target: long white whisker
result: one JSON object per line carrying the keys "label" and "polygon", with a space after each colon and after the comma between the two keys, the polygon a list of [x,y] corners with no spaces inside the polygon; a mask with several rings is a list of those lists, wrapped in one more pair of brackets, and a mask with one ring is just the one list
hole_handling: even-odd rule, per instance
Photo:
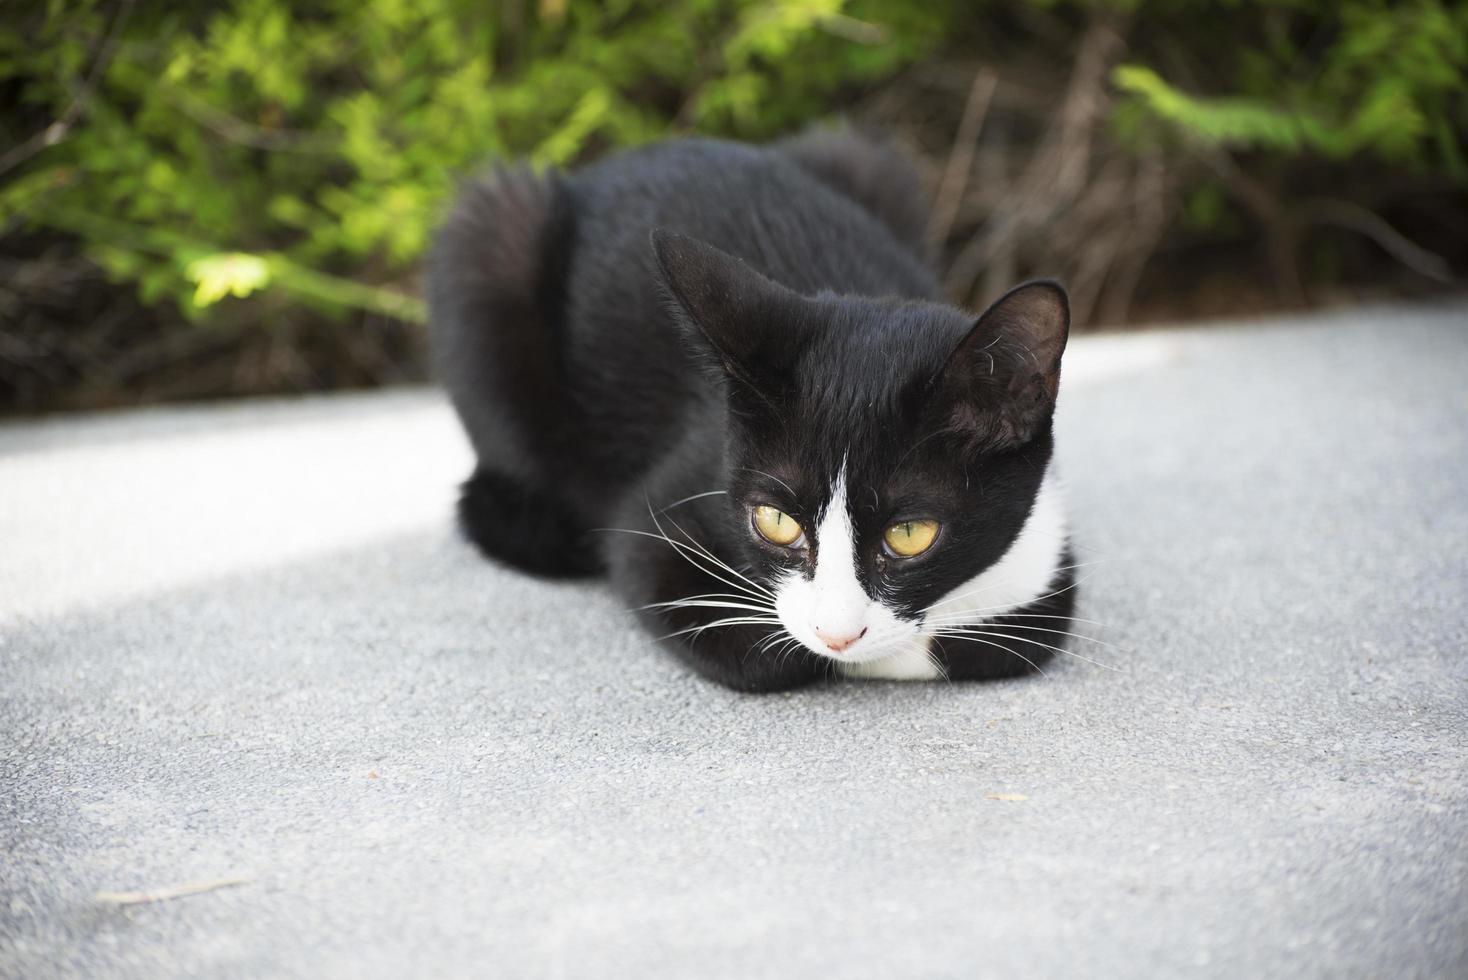
{"label": "long white whisker", "polygon": [[783,666],[797,650],[803,649],[803,646],[798,639],[793,636],[780,646],[777,651],[777,668]]}
{"label": "long white whisker", "polygon": [[726,599],[742,601],[748,600],[746,595],[733,593],[705,593],[685,597],[682,599],[651,603],[639,608],[647,609],[682,601],[708,599]]}
{"label": "long white whisker", "polygon": [[759,644],[759,651],[761,654],[769,652],[773,648],[784,645],[790,642],[798,642],[784,630],[782,629],[773,633]]}
{"label": "long white whisker", "polygon": [[691,634],[697,634],[712,628],[745,625],[779,625],[779,620],[763,617],[729,617],[729,618],[717,620],[669,633],[658,638],[664,640]]}
{"label": "long white whisker", "polygon": [[779,484],[782,487],[793,497],[797,496],[787,483],[772,474],[768,473],[764,471],[748,467],[743,467],[744,470],[764,476]]}
{"label": "long white whisker", "polygon": [[1043,676],[1048,678],[1048,674],[1034,661],[1017,651],[1003,645],[974,636],[966,636],[945,633],[936,635],[972,642],[982,643],[1005,651],[1019,657]]}
{"label": "long white whisker", "polygon": [[732,581],[707,568],[691,557],[689,553],[700,554],[687,545],[661,534],[638,529],[616,528],[607,527],[593,530],[626,533],[650,538],[662,541],[675,548],[677,553],[697,569],[734,589],[746,593],[753,599],[764,601],[773,596],[766,590],[760,589],[767,594],[761,595],[753,592],[736,581]]}
{"label": "long white whisker", "polygon": [[[689,544],[711,562],[739,578],[750,586],[771,595],[768,589],[750,579],[726,563],[711,552],[707,547],[697,540],[669,516],[667,521],[688,540]],[[653,523],[657,524],[655,516]],[[659,524],[657,529],[662,530]]]}
{"label": "long white whisker", "polygon": [[1070,637],[1095,643],[1123,653],[1127,652],[1115,644],[1081,633],[1022,624],[1014,624],[989,621],[981,623],[939,625],[939,629],[987,626],[1003,629],[1024,630],[1042,632]]}
{"label": "long white whisker", "polygon": [[[673,519],[669,517],[668,522],[680,532],[697,551],[718,567],[728,572],[763,594],[773,598],[773,592],[734,569],[721,560],[695,539]],[[671,542],[673,540],[667,536],[649,502],[649,515],[658,531]]]}
{"label": "long white whisker", "polygon": [[[1046,643],[1027,637],[1017,637],[1004,634],[982,631],[955,629],[942,630],[937,635],[964,638],[975,638],[979,636],[983,636],[1014,640],[1043,647],[1058,653],[1069,655],[1104,669],[1121,672],[1120,668],[1091,659],[1068,649]],[[1019,655],[1018,651],[1011,651]]]}
{"label": "long white whisker", "polygon": [[980,616],[977,620],[971,614],[955,613],[942,616],[924,618],[927,623],[941,623],[978,624],[1001,618],[1006,619],[1015,618],[1056,620],[1091,625],[1104,629],[1109,628],[1108,624],[1085,618],[1056,614],[1008,613],[999,612],[987,617]]}
{"label": "long white whisker", "polygon": [[938,674],[941,680],[951,683],[951,679],[946,668],[934,653],[932,648],[932,644],[928,644],[924,650],[924,654],[928,662]]}
{"label": "long white whisker", "polygon": [[714,490],[692,495],[666,505],[659,509],[664,512],[692,501],[716,495],[726,495],[728,490]]}
{"label": "long white whisker", "polygon": [[774,609],[768,606],[724,601],[673,601],[664,603],[658,603],[653,608],[664,608],[669,609],[688,608],[739,609],[774,614]]}
{"label": "long white whisker", "polygon": [[743,608],[756,609],[767,612],[775,612],[774,605],[746,595],[710,593],[671,600],[651,603],[638,607],[638,611],[678,608],[706,605],[712,608],[723,607],[727,604]]}

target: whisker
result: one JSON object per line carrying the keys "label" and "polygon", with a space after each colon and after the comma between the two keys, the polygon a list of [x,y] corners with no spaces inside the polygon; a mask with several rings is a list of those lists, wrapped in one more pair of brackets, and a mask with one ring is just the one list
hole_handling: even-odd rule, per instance
{"label": "whisker", "polygon": [[782,667],[787,662],[799,651],[803,649],[803,644],[796,638],[792,636],[789,640],[782,644],[780,648],[778,654],[777,666]]}
{"label": "whisker", "polygon": [[[761,592],[773,598],[773,592],[739,572],[720,559],[694,538],[674,520],[669,516],[668,522],[682,534],[694,548],[708,560]],[[655,526],[659,532],[667,536],[656,516],[653,512],[649,503],[649,514]]]}
{"label": "whisker", "polygon": [[791,642],[799,642],[782,629],[774,632],[768,637],[760,642],[758,651],[762,654],[767,653],[772,649],[779,647],[782,648],[787,644]]}
{"label": "whisker", "polygon": [[[732,581],[705,567],[689,555],[689,551],[696,555],[700,553],[687,545],[661,534],[638,529],[616,528],[596,528],[593,530],[626,533],[663,541],[676,549],[678,554],[700,571],[736,590],[747,593],[751,598],[765,601],[769,598],[773,598],[773,594],[760,587],[764,595],[758,594],[746,588],[738,582]],[[758,587],[757,583],[749,583]]]}
{"label": "whisker", "polygon": [[720,601],[672,601],[658,604],[652,608],[676,609],[683,608],[738,609],[773,614],[774,610],[771,607],[746,603],[740,603]]}
{"label": "whisker", "polygon": [[[701,542],[696,539],[664,510],[662,513],[664,518],[687,540],[688,544],[694,548],[701,554],[717,565],[743,578],[742,574],[738,572],[715,555]],[[655,525],[660,532],[666,534],[656,516],[649,507],[649,514]],[[752,585],[756,584],[751,580],[745,579]]]}
{"label": "whisker", "polygon": [[1002,629],[1025,630],[1043,632],[1085,640],[1104,646],[1122,653],[1128,652],[1115,644],[1081,633],[1035,626],[1026,624],[1014,624],[990,621],[980,623],[940,625],[939,629],[946,628],[959,628],[985,626],[990,626]]}
{"label": "whisker", "polygon": [[[1086,662],[1105,669],[1121,673],[1121,668],[1092,659],[1065,648],[1045,643],[1031,638],[1010,636],[1005,634],[980,631],[950,629],[939,632],[937,635],[969,639],[984,636],[1015,640],[1040,646],[1058,653],[1069,655]],[[1011,651],[1018,655],[1023,656],[1017,651]]]}
{"label": "whisker", "polygon": [[772,632],[771,635],[765,638],[752,646],[752,650],[759,655],[766,655],[773,649],[783,642],[786,638],[781,632]]}
{"label": "whisker", "polygon": [[1048,675],[1037,663],[1018,651],[994,642],[982,639],[975,636],[969,636],[947,633],[938,635],[950,638],[963,640],[967,642],[973,642],[982,643],[1005,651],[1019,657],[1048,680]]}
{"label": "whisker", "polygon": [[666,634],[658,638],[660,641],[691,634],[697,634],[712,628],[745,625],[779,625],[778,619],[758,617],[729,617]]}
{"label": "whisker", "polygon": [[925,618],[924,622],[939,623],[977,624],[1001,618],[1007,619],[1014,618],[1060,620],[1060,621],[1092,625],[1106,630],[1111,627],[1107,624],[1099,621],[1059,614],[1009,613],[1000,612],[988,617],[980,617],[976,621],[971,615],[956,613],[944,616]]}
{"label": "whisker", "polygon": [[747,467],[742,467],[745,471],[764,476],[779,484],[782,487],[794,498],[797,496],[787,483],[772,474],[766,472],[758,469]]}
{"label": "whisker", "polygon": [[695,500],[717,495],[725,495],[729,492],[726,490],[714,490],[696,494],[686,497],[664,506],[660,510],[665,513],[669,510]]}
{"label": "whisker", "polygon": [[952,681],[946,668],[933,652],[931,643],[925,647],[924,654],[928,662],[938,674],[941,680],[951,684]]}
{"label": "whisker", "polygon": [[674,605],[683,602],[708,599],[712,600],[725,599],[735,601],[749,601],[748,595],[729,593],[705,593],[668,601],[649,603],[638,608],[642,610]]}

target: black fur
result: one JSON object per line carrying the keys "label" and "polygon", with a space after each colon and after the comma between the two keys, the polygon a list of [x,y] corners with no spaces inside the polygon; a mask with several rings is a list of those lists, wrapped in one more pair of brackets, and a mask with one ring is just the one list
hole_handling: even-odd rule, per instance
{"label": "black fur", "polygon": [[822,128],[813,129],[777,143],[775,148],[813,176],[841,192],[882,221],[900,242],[920,253],[926,249],[924,238],[928,211],[918,176],[903,151],[891,141],[879,135],[846,128]]}
{"label": "black fur", "polygon": [[[438,239],[428,271],[435,360],[479,458],[459,507],[464,528],[485,553],[535,574],[558,576],[609,573],[613,584],[659,636],[688,630],[729,614],[715,609],[645,609],[650,604],[730,590],[729,577],[698,553],[702,548],[759,583],[786,569],[808,574],[816,556],[771,546],[750,529],[749,507],[771,503],[804,523],[815,521],[843,464],[867,592],[908,617],[1002,557],[1027,517],[1052,453],[1050,424],[1068,315],[1059,286],[1038,283],[1016,290],[978,319],[939,302],[939,285],[918,254],[923,210],[915,176],[891,148],[849,131],[808,135],[764,149],[704,140],[677,141],[618,155],[570,176],[502,170],[466,189]],[[771,628],[736,625],[672,639],[668,645],[703,674],[736,688],[769,691],[826,674],[830,662],[802,650],[762,652]],[[1005,651],[945,639],[934,653],[951,677],[999,676],[1030,668]],[[920,558],[895,561],[878,546],[885,526],[915,516],[941,520],[940,543]],[[1037,612],[1068,614],[1072,588]],[[1019,652],[1039,663],[1039,649],[1028,643]]]}
{"label": "black fur", "polygon": [[[961,639],[939,637],[933,641],[933,653],[949,680],[986,680],[1042,671],[1042,665],[1051,659],[1055,648],[1062,646],[1064,638],[1057,633],[1072,616],[1076,597],[1076,580],[1073,569],[1073,561],[1067,548],[1061,569],[1049,585],[1045,596],[1017,611],[1017,615],[1002,616],[984,623],[984,641],[1001,642],[1009,651],[988,647],[981,656],[974,656],[973,644]],[[1035,619],[1041,615],[1052,618]]]}
{"label": "black fur", "polygon": [[[595,576],[605,570],[594,536],[552,495],[537,491],[523,480],[498,472],[478,468],[462,488],[459,504],[460,523],[465,533],[487,555],[528,572],[550,578]],[[505,527],[517,529],[515,534],[504,534]]]}

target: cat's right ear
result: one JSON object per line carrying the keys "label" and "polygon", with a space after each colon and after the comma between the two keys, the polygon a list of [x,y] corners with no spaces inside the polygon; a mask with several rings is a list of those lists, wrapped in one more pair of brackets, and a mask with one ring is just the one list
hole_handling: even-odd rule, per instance
{"label": "cat's right ear", "polygon": [[806,302],[798,294],[776,283],[741,260],[699,240],[660,228],[651,232],[651,244],[668,307],[696,347],[705,347],[729,375],[766,392],[787,375],[794,353],[789,347],[790,331],[779,328]]}
{"label": "cat's right ear", "polygon": [[1070,317],[1068,298],[1063,286],[1052,280],[1034,280],[1013,288],[988,308],[952,353],[941,377],[953,427],[993,446],[1021,445],[1048,427],[1056,405],[1061,360],[1069,333]]}

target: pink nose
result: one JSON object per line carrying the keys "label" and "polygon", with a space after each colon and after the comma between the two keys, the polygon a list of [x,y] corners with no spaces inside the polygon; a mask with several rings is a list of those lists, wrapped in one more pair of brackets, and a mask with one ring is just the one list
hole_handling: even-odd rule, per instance
{"label": "pink nose", "polygon": [[854,634],[840,635],[827,632],[816,626],[814,630],[817,637],[833,652],[840,652],[852,645],[868,631],[864,626],[859,632]]}

